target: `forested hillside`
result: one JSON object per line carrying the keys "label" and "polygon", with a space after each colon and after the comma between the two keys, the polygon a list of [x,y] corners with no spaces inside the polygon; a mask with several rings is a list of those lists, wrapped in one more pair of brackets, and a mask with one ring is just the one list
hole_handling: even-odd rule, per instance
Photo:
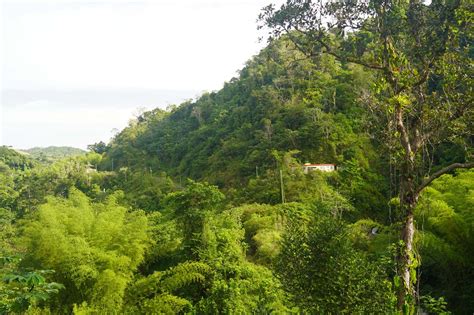
{"label": "forested hillside", "polygon": [[293,49],[288,41],[283,40],[272,44],[248,62],[246,67],[240,71],[240,78],[234,78],[219,91],[205,94],[199,98],[174,108],[169,113],[158,110],[145,113],[114,138],[107,151],[108,169],[113,158],[114,168],[127,167],[137,168],[144,167],[167,171],[171,174],[206,179],[223,186],[243,184],[256,174],[256,167],[263,173],[275,168],[274,150],[280,153],[296,150],[298,159],[307,162],[340,164],[352,159],[367,165],[370,158],[378,158],[361,153],[373,151],[366,128],[366,115],[360,99],[370,86],[371,75],[356,66],[338,63],[331,57],[303,60],[304,56]]}
{"label": "forested hillside", "polygon": [[[272,32],[270,43],[221,89],[164,110],[158,108],[139,115],[108,143],[90,144],[89,153],[40,163],[5,146],[0,149],[0,314],[419,314],[471,314],[474,310],[474,172],[472,168],[473,128],[472,87],[468,62],[472,56],[468,6],[465,2],[421,4],[370,2],[372,6],[330,5],[323,12],[341,23],[323,30],[311,18],[320,7],[310,1],[289,1],[279,9],[267,6],[259,20]],[[344,34],[346,25],[351,25],[352,31]],[[429,38],[434,48],[425,48]],[[431,62],[423,64],[426,55]]]}
{"label": "forested hillside", "polygon": [[69,147],[63,147],[51,146],[45,148],[37,147],[24,150],[24,152],[28,153],[31,157],[45,163],[50,163],[63,158],[80,155],[87,153],[85,151],[77,148]]}
{"label": "forested hillside", "polygon": [[[305,59],[303,55],[295,50],[288,41],[283,40],[272,44],[251,60],[240,72],[240,76],[227,83],[222,90],[202,95],[199,99],[181,105],[168,112],[157,110],[144,113],[114,138],[107,148],[105,157],[100,166],[104,170],[118,170],[122,168],[152,172],[164,171],[178,181],[188,177],[209,182],[227,190],[236,188],[235,197],[250,202],[277,203],[281,201],[280,195],[279,170],[283,169],[288,181],[287,201],[300,201],[303,187],[291,183],[294,169],[307,162],[336,164],[342,171],[334,178],[340,191],[351,192],[351,198],[357,199],[361,210],[376,216],[378,211],[385,213],[389,191],[388,170],[386,158],[378,153],[377,142],[372,140],[367,130],[371,125],[361,98],[369,89],[372,75],[356,66],[335,62],[334,58]],[[347,178],[357,178],[346,187]]]}

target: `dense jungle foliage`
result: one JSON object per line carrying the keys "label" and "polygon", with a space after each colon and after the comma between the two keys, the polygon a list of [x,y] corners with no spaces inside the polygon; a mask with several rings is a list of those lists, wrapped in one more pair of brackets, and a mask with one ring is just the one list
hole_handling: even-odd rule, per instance
{"label": "dense jungle foliage", "polygon": [[[399,249],[402,208],[398,197],[400,169],[392,152],[387,152],[387,133],[393,133],[374,112],[373,102],[378,96],[378,73],[361,65],[326,54],[305,55],[288,36],[283,36],[268,45],[219,91],[211,92],[177,106],[145,112],[134,119],[108,143],[90,144],[88,153],[45,161],[44,155],[26,155],[6,147],[0,147],[0,314],[170,314],[183,313],[206,314],[348,314],[397,314],[397,290],[401,286],[396,261]],[[415,208],[414,269],[417,280],[415,311],[431,314],[471,314],[474,310],[474,169],[453,169],[426,185]],[[472,158],[472,121],[466,119],[456,127],[462,129],[467,143],[447,138],[426,156],[436,170],[451,163],[463,163]],[[336,164],[334,172],[303,171],[303,163]],[[451,88],[451,79],[433,76],[430,89]],[[472,98],[472,88],[459,80],[463,96]]]}

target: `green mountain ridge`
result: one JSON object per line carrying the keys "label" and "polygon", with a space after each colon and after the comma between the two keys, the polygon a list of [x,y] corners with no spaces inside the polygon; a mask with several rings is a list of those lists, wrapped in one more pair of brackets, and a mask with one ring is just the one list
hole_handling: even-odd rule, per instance
{"label": "green mountain ridge", "polygon": [[364,168],[377,166],[378,159],[373,146],[365,130],[365,113],[359,101],[360,94],[370,84],[371,76],[354,66],[340,64],[329,58],[296,62],[302,55],[287,47],[287,42],[279,41],[264,49],[241,70],[239,78],[234,78],[219,91],[204,94],[194,102],[187,102],[167,112],[158,109],[145,113],[116,136],[109,145],[103,166],[104,170],[112,168],[112,159],[115,170],[121,167],[144,168],[165,171],[171,175],[205,180],[223,187],[244,185],[257,173],[264,174],[277,168],[275,155],[291,151],[300,151],[295,155],[300,163],[330,163],[341,165],[354,159]]}
{"label": "green mountain ridge", "polygon": [[[361,96],[369,87],[373,79],[371,74],[356,66],[337,62],[332,57],[307,58],[293,49],[288,41],[281,40],[273,43],[252,58],[240,72],[239,77],[231,80],[219,91],[204,94],[195,101],[185,102],[168,112],[158,109],[144,113],[118,134],[108,145],[99,169],[106,170],[118,170],[122,168],[139,171],[164,172],[180,183],[187,177],[212,183],[227,191],[238,190],[236,198],[248,202],[278,203],[281,199],[280,194],[279,171],[285,169],[285,177],[291,187],[291,169],[300,168],[305,163],[332,163],[345,170],[334,176],[336,182],[351,182],[350,187],[340,184],[340,191],[350,191],[350,197],[358,208],[376,217],[387,219],[386,212],[388,200],[388,184],[385,161],[378,152],[378,145],[367,134],[369,123],[366,110],[361,102]],[[293,191],[287,191],[287,201],[301,201],[301,192],[308,189],[296,185]]]}

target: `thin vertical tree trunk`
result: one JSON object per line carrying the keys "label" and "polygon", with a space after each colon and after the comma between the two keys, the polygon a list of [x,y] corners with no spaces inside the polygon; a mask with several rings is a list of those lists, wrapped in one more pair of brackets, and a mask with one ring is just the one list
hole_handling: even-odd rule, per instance
{"label": "thin vertical tree trunk", "polygon": [[416,277],[413,277],[413,273],[412,271],[415,266],[415,259],[413,248],[413,244],[415,231],[414,218],[414,212],[418,199],[418,192],[414,180],[414,164],[411,155],[407,155],[406,167],[404,168],[405,174],[402,174],[400,186],[400,203],[402,212],[404,216],[403,225],[401,231],[401,238],[402,242],[399,254],[397,260],[398,270],[400,278],[400,286],[398,289],[398,298],[397,305],[399,310],[403,310],[406,303],[410,306],[414,305],[415,299],[415,292],[414,288]]}
{"label": "thin vertical tree trunk", "polygon": [[412,146],[412,141],[417,142],[420,135],[416,135],[411,140],[406,128],[403,117],[403,110],[401,104],[397,104],[396,111],[396,118],[397,128],[400,133],[400,141],[405,152],[404,158],[405,160],[401,170],[400,190],[399,194],[401,211],[403,216],[403,225],[401,231],[401,238],[402,243],[397,258],[398,275],[401,279],[398,291],[397,305],[399,310],[404,310],[405,305],[411,306],[415,303],[414,279],[412,279],[412,270],[414,267],[414,260],[413,243],[415,230],[414,221],[414,209],[416,206],[418,198],[418,191],[415,182],[415,162],[414,158],[416,154],[417,146]]}
{"label": "thin vertical tree trunk", "polygon": [[413,263],[413,242],[415,230],[414,223],[414,219],[413,212],[407,214],[402,231],[401,239],[403,240],[403,244],[401,250],[399,260],[399,270],[401,281],[399,290],[398,295],[398,309],[402,310],[406,301],[411,306],[415,297],[414,294],[414,285],[411,271]]}

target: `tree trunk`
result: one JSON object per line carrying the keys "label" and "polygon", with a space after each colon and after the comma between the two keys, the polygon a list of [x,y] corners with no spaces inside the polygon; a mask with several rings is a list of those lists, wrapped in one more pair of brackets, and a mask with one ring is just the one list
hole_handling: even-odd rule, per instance
{"label": "tree trunk", "polygon": [[403,244],[401,249],[399,265],[401,281],[399,290],[398,299],[398,308],[400,311],[403,307],[406,301],[412,304],[414,297],[414,285],[412,277],[411,271],[413,260],[413,247],[414,227],[413,212],[407,215],[405,223],[402,232],[402,236]]}
{"label": "tree trunk", "polygon": [[404,150],[404,162],[401,169],[400,189],[399,193],[400,207],[403,217],[403,225],[401,231],[401,245],[397,257],[397,263],[398,275],[401,281],[399,281],[397,305],[399,311],[403,311],[403,313],[410,313],[410,308],[415,304],[415,296],[414,287],[416,276],[412,280],[413,271],[415,259],[413,252],[413,242],[415,230],[414,223],[414,209],[417,203],[419,193],[416,186],[415,179],[415,157],[418,149],[416,145],[412,147],[412,142],[417,143],[420,141],[419,134],[415,134],[415,137],[410,138],[409,133],[405,125],[403,107],[399,102],[396,107],[396,123],[400,136],[399,140]]}
{"label": "tree trunk", "polygon": [[398,309],[406,312],[404,307],[407,303],[408,307],[414,305],[415,299],[415,289],[414,291],[416,277],[414,274],[414,269],[416,265],[413,248],[413,243],[415,231],[414,220],[414,210],[418,200],[418,194],[411,175],[410,174],[401,184],[400,200],[401,206],[404,216],[403,226],[401,232],[401,238],[402,242],[397,261],[400,280],[400,286],[398,289],[398,299],[397,303]]}

